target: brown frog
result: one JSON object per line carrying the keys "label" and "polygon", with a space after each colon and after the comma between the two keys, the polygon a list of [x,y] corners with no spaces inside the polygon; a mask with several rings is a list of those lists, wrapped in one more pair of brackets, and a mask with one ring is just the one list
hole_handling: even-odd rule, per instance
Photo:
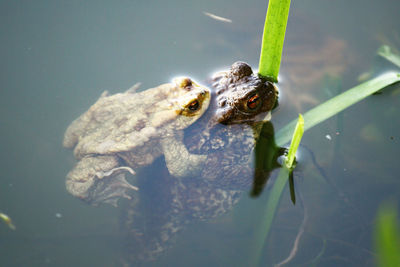
{"label": "brown frog", "polygon": [[207,110],[210,100],[210,94],[209,89],[198,84],[189,78],[176,78],[172,83],[164,84],[138,93],[130,91],[109,96],[107,92],[103,93],[96,103],[70,125],[65,133],[63,145],[68,148],[74,148],[74,154],[78,161],[74,169],[68,173],[66,183],[67,190],[73,195],[92,204],[97,204],[103,202],[115,205],[120,197],[130,198],[126,191],[138,189],[125,181],[125,173],[135,174],[134,170],[150,164],[157,158],[163,155],[170,173],[175,177],[182,177],[198,172],[206,159],[206,155],[195,155],[188,152],[183,142],[183,129],[195,122]]}

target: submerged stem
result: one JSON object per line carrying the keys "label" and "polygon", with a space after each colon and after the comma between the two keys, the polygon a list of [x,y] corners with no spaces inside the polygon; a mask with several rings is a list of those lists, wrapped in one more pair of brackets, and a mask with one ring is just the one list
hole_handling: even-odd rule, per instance
{"label": "submerged stem", "polygon": [[[391,73],[384,74],[352,88],[305,113],[304,118],[305,122],[304,127],[305,131],[335,115],[341,111],[365,98],[370,95],[394,83],[400,82],[400,73]],[[289,170],[284,163],[269,194],[260,224],[255,232],[254,245],[251,260],[251,266],[259,266],[263,253],[263,249],[268,237],[279,203],[288,180]],[[278,130],[276,142],[281,147],[290,140],[297,121],[294,120],[279,131]]]}

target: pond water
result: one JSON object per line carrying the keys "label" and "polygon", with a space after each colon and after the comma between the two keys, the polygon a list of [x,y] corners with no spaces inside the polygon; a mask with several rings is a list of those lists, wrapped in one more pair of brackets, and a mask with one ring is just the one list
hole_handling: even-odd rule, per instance
{"label": "pond water", "polygon": [[[16,227],[15,232],[0,223],[1,266],[120,266],[124,244],[120,229],[120,220],[125,201],[118,209],[108,205],[90,206],[69,195],[65,189],[65,176],[75,163],[72,153],[62,147],[63,133],[71,121],[88,109],[105,89],[117,94],[139,81],[145,89],[169,81],[175,76],[188,75],[202,82],[214,72],[228,67],[239,59],[257,67],[262,33],[267,3],[263,1],[175,1],[153,3],[137,1],[0,1],[0,53],[1,57],[0,102],[0,210],[11,217]],[[306,132],[300,149],[298,168],[295,174],[295,185],[298,202],[294,206],[290,200],[289,190],[285,189],[261,259],[261,266],[273,266],[288,257],[299,230],[303,230],[295,257],[285,266],[374,266],[373,228],[378,208],[385,201],[400,202],[400,191],[398,153],[400,148],[399,85],[395,85],[357,104]],[[398,17],[399,1],[324,1],[292,1],[281,69],[280,104],[271,117],[277,131],[302,112],[359,83],[360,75],[372,71],[376,75],[396,67],[375,57],[377,48],[384,43],[400,50],[400,21]],[[259,198],[251,198],[247,191],[232,211],[206,222],[194,221],[178,235],[174,246],[155,262],[146,266],[247,266],[252,261],[255,225],[259,224],[269,193],[268,187]],[[231,23],[213,19],[202,12],[208,12],[230,19]]]}

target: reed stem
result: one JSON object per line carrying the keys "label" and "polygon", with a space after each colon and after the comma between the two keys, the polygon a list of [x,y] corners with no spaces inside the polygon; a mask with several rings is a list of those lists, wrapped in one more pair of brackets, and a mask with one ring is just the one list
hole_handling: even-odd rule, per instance
{"label": "reed stem", "polygon": [[259,65],[259,75],[272,82],[277,82],[280,65],[285,34],[290,4],[290,0],[269,0],[263,34]]}

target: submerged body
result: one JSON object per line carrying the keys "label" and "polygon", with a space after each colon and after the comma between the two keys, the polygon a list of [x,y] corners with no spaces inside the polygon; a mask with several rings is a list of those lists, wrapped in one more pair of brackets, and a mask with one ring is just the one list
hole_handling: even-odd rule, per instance
{"label": "submerged body", "polygon": [[[188,179],[176,179],[167,172],[162,161],[156,162],[157,166],[141,175],[141,179],[139,197],[127,203],[122,212],[121,219],[122,230],[126,238],[124,246],[126,250],[125,263],[136,265],[143,262],[157,259],[173,242],[175,236],[188,223],[197,220],[204,220],[215,217],[228,211],[239,201],[241,194],[251,187],[254,172],[253,163],[253,151],[263,123],[270,118],[270,112],[276,104],[278,92],[274,85],[261,79],[254,75],[249,65],[243,62],[235,62],[228,71],[217,73],[213,78],[212,85],[213,89],[210,107],[198,121],[186,129],[184,142],[190,153],[207,155],[200,171]],[[155,175],[157,180],[148,178]]]}

